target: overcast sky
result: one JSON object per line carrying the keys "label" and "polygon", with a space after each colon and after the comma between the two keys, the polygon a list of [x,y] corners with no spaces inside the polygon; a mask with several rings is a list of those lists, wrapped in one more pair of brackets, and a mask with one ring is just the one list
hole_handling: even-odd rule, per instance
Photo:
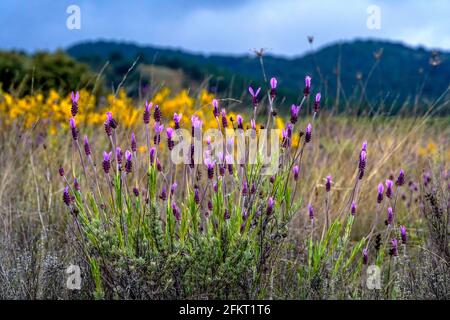
{"label": "overcast sky", "polygon": [[[314,35],[316,47],[336,41],[360,38],[379,38],[404,42],[408,44],[450,50],[450,0],[347,0],[343,1],[319,0],[157,0],[144,1],[130,0],[125,1],[99,0],[94,1],[80,0],[0,0],[0,49],[16,48],[31,51],[39,49],[55,50],[83,40],[105,39],[124,40],[144,44],[183,48],[194,52],[243,54],[254,48],[267,48],[274,54],[291,56],[302,54],[308,47],[306,35]],[[72,4],[79,5],[81,13],[81,30],[69,30],[66,26],[67,17],[66,8]],[[366,24],[369,15],[366,10],[371,4],[380,7],[381,29],[369,29]]]}

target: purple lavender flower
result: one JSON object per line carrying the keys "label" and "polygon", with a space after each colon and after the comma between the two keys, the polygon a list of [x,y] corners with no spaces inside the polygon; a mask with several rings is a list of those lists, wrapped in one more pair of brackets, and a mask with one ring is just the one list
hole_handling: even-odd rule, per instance
{"label": "purple lavender flower", "polygon": [[274,201],[272,197],[269,197],[268,202],[267,211],[267,215],[271,215],[273,212]]}
{"label": "purple lavender flower", "polygon": [[299,175],[299,167],[300,166],[296,165],[293,168],[293,172],[295,182],[296,181],[298,181]]}
{"label": "purple lavender flower", "polygon": [[172,196],[174,194],[177,188],[177,184],[175,181],[171,186],[170,191]]}
{"label": "purple lavender flower", "polygon": [[238,129],[242,129],[242,130],[244,129],[243,124],[243,119],[241,115],[237,115],[237,125]]}
{"label": "purple lavender flower", "polygon": [[159,159],[160,158],[156,158],[156,167],[158,172],[162,172],[162,165]]}
{"label": "purple lavender flower", "polygon": [[289,134],[288,129],[282,129],[282,147],[285,148],[289,147]]}
{"label": "purple lavender flower", "polygon": [[134,132],[132,132],[131,135],[131,148],[132,152],[136,152],[137,150],[137,145],[136,138]]}
{"label": "purple lavender flower", "polygon": [[112,129],[109,124],[109,121],[105,121],[104,124],[104,128],[107,135],[109,138],[112,134]]}
{"label": "purple lavender flower", "polygon": [[212,103],[213,107],[213,114],[215,118],[218,118],[219,114],[219,110],[218,101],[217,99],[213,99]]}
{"label": "purple lavender flower", "polygon": [[159,145],[160,143],[161,137],[160,135],[163,129],[164,129],[164,125],[160,125],[157,123],[155,123],[154,127],[155,133],[153,141],[155,145]]}
{"label": "purple lavender flower", "polygon": [[199,190],[198,187],[195,187],[194,190],[194,202],[197,204],[201,203],[200,202]]}
{"label": "purple lavender flower", "polygon": [[123,154],[121,149],[120,147],[116,147],[116,160],[119,165],[119,167],[122,163],[122,158]]}
{"label": "purple lavender flower", "polygon": [[73,139],[73,140],[77,141],[78,139],[78,128],[77,130],[75,120],[72,116],[70,119],[70,126]]}
{"label": "purple lavender flower", "polygon": [[383,198],[384,187],[382,183],[379,183],[378,187],[378,191],[377,202],[379,204],[382,202]]}
{"label": "purple lavender flower", "polygon": [[201,120],[196,116],[192,116],[191,118],[192,128],[192,137],[196,136],[195,135],[195,131],[200,132],[202,125],[203,124]]}
{"label": "purple lavender flower", "polygon": [[170,127],[166,129],[167,138],[168,148],[170,150],[172,150],[174,146],[174,141],[172,140],[173,136],[174,129]]}
{"label": "purple lavender flower", "polygon": [[63,202],[68,206],[70,206],[71,202],[71,198],[69,192],[69,186],[67,186],[64,188],[63,195]]}
{"label": "purple lavender flower", "polygon": [[403,169],[401,169],[399,173],[399,175],[397,179],[396,184],[398,186],[402,186],[405,182],[405,174]]}
{"label": "purple lavender flower", "polygon": [[326,178],[326,191],[329,192],[331,190],[332,176],[330,175],[329,174]]}
{"label": "purple lavender flower", "polygon": [[182,116],[181,112],[180,114],[174,113],[173,119],[174,121],[175,127],[174,125],[175,129],[176,130],[180,129],[180,123]]}
{"label": "purple lavender flower", "polygon": [[305,97],[307,97],[309,95],[311,86],[311,78],[310,76],[306,76],[305,79],[305,87],[303,92]]}
{"label": "purple lavender flower", "polygon": [[214,176],[214,161],[210,158],[209,157],[205,159],[204,162],[207,167],[207,174],[209,179],[212,180]]}
{"label": "purple lavender flower", "polygon": [[61,177],[64,177],[65,176],[65,172],[63,167],[61,165],[58,171]]}
{"label": "purple lavender flower", "polygon": [[300,106],[298,106],[294,104],[292,104],[291,109],[291,114],[290,121],[293,125],[294,124],[296,123],[298,119],[298,115],[300,110]]}
{"label": "purple lavender flower", "polygon": [[305,143],[309,143],[311,141],[312,131],[312,126],[309,122],[306,128],[305,137]]}
{"label": "purple lavender flower", "polygon": [[275,178],[276,177],[272,176],[269,178],[269,181],[272,185],[275,181]]}
{"label": "purple lavender flower", "polygon": [[369,249],[365,248],[363,250],[363,264],[366,265],[368,264],[368,250]]}
{"label": "purple lavender flower", "polygon": [[88,138],[85,134],[84,139],[84,149],[86,156],[89,156],[91,153],[91,149],[89,143]]}
{"label": "purple lavender flower", "polygon": [[392,198],[393,193],[392,189],[393,183],[393,181],[389,179],[387,179],[385,183],[386,187],[386,197],[388,198]]}
{"label": "purple lavender flower", "polygon": [[423,183],[426,188],[431,181],[431,174],[428,172],[424,172],[422,177],[423,179]]}
{"label": "purple lavender flower", "polygon": [[108,174],[110,170],[110,160],[112,153],[112,152],[107,153],[109,152],[104,151],[103,154],[103,161],[102,165],[105,173]]}
{"label": "purple lavender flower", "polygon": [[316,113],[318,112],[320,107],[321,93],[319,93],[321,92],[317,93],[315,97],[314,108],[314,112]]}
{"label": "purple lavender flower", "polygon": [[71,113],[74,118],[77,115],[78,111],[78,104],[79,98],[80,96],[78,90],[75,94],[72,90],[71,95],[72,105],[71,109]]}
{"label": "purple lavender flower", "polygon": [[255,194],[256,192],[256,186],[255,182],[253,182],[251,187],[250,192],[251,194]]}
{"label": "purple lavender flower", "polygon": [[400,228],[401,237],[403,245],[404,244],[406,244],[407,240],[407,230],[405,226],[403,225],[401,225]]}
{"label": "purple lavender flower", "polygon": [[118,124],[116,120],[113,117],[111,112],[107,112],[106,115],[107,119],[106,121],[108,124],[110,128],[115,129],[116,129]]}
{"label": "purple lavender flower", "polygon": [[357,208],[356,202],[354,201],[352,201],[351,208],[351,213],[354,217],[355,216]]}
{"label": "purple lavender flower", "polygon": [[367,141],[364,141],[362,144],[361,150],[367,152]]}
{"label": "purple lavender flower", "polygon": [[233,156],[229,154],[228,153],[225,157],[225,159],[228,169],[229,174],[232,175],[233,175]]}
{"label": "purple lavender flower", "polygon": [[175,202],[173,202],[172,205],[172,210],[173,214],[178,222],[179,221],[181,220],[181,213],[177,206]]}
{"label": "purple lavender flower", "polygon": [[150,111],[153,105],[153,103],[152,102],[148,103],[146,100],[145,104],[145,107],[143,115],[143,120],[144,124],[149,124],[150,120]]}
{"label": "purple lavender flower", "polygon": [[221,116],[222,124],[223,128],[227,128],[228,126],[228,122],[226,116],[226,111],[225,109],[221,109]]}
{"label": "purple lavender flower", "polygon": [[209,211],[212,211],[213,209],[213,205],[211,201],[212,200],[208,200],[207,206]]}
{"label": "purple lavender flower", "polygon": [[270,85],[271,89],[270,92],[270,96],[272,100],[276,97],[277,80],[275,77],[272,77],[270,80]]}
{"label": "purple lavender flower", "polygon": [[253,88],[251,86],[248,88],[250,95],[251,93],[252,99],[252,103],[255,108],[257,107],[259,102],[257,97],[260,92],[261,88],[259,87],[255,92]]}
{"label": "purple lavender flower", "polygon": [[163,186],[160,194],[159,197],[162,201],[165,201],[167,199],[167,195],[166,188],[167,187]]}
{"label": "purple lavender flower", "polygon": [[386,222],[387,225],[391,225],[393,221],[393,209],[390,207],[388,207],[387,212],[388,212],[388,216]]}
{"label": "purple lavender flower", "polygon": [[231,217],[227,208],[224,210],[224,220],[227,220],[231,218],[229,217]]}
{"label": "purple lavender flower", "polygon": [[310,220],[313,220],[314,218],[314,210],[312,205],[310,204],[308,204],[308,209]]}
{"label": "purple lavender flower", "polygon": [[126,150],[125,153],[125,157],[126,161],[125,166],[125,171],[127,174],[132,172],[132,153],[128,150]]}
{"label": "purple lavender flower", "polygon": [[398,256],[398,240],[395,238],[394,237],[391,241],[391,249],[389,253],[392,256]]}
{"label": "purple lavender flower", "polygon": [[215,182],[213,184],[213,189],[216,194],[218,191],[218,184],[219,183]]}
{"label": "purple lavender flower", "polygon": [[362,150],[360,154],[359,169],[359,179],[360,181],[363,177],[365,172],[366,162],[366,151]]}
{"label": "purple lavender flower", "polygon": [[149,154],[150,160],[150,164],[154,165],[153,164],[155,160],[156,147],[155,149],[155,147],[151,147],[150,150]]}
{"label": "purple lavender flower", "polygon": [[155,122],[159,123],[161,120],[161,113],[160,109],[158,105],[155,105],[154,112],[154,114],[153,114]]}
{"label": "purple lavender flower", "polygon": [[74,190],[79,191],[81,190],[80,185],[76,177],[74,177],[74,181],[73,184]]}
{"label": "purple lavender flower", "polygon": [[136,196],[134,197],[139,197],[139,191],[137,187],[134,187],[133,190],[133,194]]}
{"label": "purple lavender flower", "polygon": [[243,196],[247,196],[248,194],[248,185],[246,181],[243,182],[242,190],[242,194]]}

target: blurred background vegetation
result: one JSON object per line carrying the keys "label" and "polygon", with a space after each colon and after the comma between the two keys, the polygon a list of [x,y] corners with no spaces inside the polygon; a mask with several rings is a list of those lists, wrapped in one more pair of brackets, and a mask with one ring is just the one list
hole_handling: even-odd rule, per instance
{"label": "blurred background vegetation", "polygon": [[[262,53],[265,73],[268,77],[276,76],[279,82],[279,96],[290,102],[298,101],[301,97],[304,75],[309,74],[313,79],[313,90],[322,92],[325,107],[337,112],[351,112],[355,115],[379,113],[390,114],[410,114],[425,113],[435,100],[443,94],[448,95],[450,67],[450,55],[445,52],[432,51],[421,48],[411,48],[397,43],[377,41],[357,41],[331,44],[318,50],[314,49],[312,39],[310,52],[296,58],[288,58],[273,56],[263,50],[239,56],[193,54],[185,51],[147,46],[140,46],[130,43],[98,41],[81,43],[53,53],[41,52],[29,55],[22,52],[0,51],[0,82],[3,90],[21,97],[36,92],[47,93],[52,87],[64,95],[73,90],[86,89],[98,96],[117,91],[118,87],[124,88],[128,96],[135,98],[145,97],[150,88],[166,86],[175,94],[185,88],[196,89],[200,87],[205,88],[213,94],[244,100],[249,98],[245,94],[248,85],[264,86],[264,77],[259,57]],[[447,107],[436,114],[445,115],[450,113]]]}

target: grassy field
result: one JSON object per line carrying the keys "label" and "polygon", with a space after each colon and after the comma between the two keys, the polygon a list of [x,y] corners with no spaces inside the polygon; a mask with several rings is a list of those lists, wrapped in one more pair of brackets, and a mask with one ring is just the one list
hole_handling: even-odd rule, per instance
{"label": "grassy field", "polygon": [[[203,118],[205,127],[224,128],[221,114],[215,122],[211,94],[199,92],[193,99],[187,92],[172,98],[159,92],[153,92],[152,101],[160,105],[164,127],[159,145],[154,143],[155,105],[150,109],[146,123],[144,106],[122,96],[110,97],[101,107],[84,92],[74,108],[70,97],[36,98],[30,97],[16,100],[4,92],[0,104],[0,298],[126,299],[215,298],[334,299],[450,299],[449,265],[450,259],[448,232],[450,197],[450,118],[432,118],[434,110],[448,107],[448,100],[439,100],[426,115],[415,117],[362,117],[338,115],[320,111],[313,118],[310,104],[304,104],[293,126],[290,141],[282,149],[280,170],[273,176],[261,175],[262,164],[224,166],[216,163],[209,168],[205,165],[175,165],[170,162],[166,128],[175,126],[173,112],[184,113],[179,125],[191,131],[191,114]],[[278,103],[267,98],[257,106],[257,134],[262,126],[288,128],[289,115],[266,115],[268,106]],[[245,129],[250,126],[253,107],[229,103],[227,99],[219,99],[219,109],[228,107],[227,128],[237,130],[237,114],[241,112]],[[66,269],[70,264],[80,265],[82,281],[80,290],[68,290]],[[367,287],[368,268],[373,265],[379,267],[379,290]],[[112,150],[110,169],[106,170],[103,152]],[[115,148],[121,146],[122,161],[119,167]],[[104,115],[110,110],[118,126]],[[69,127],[69,119],[74,116],[76,129]],[[311,141],[306,129],[312,123]],[[85,134],[90,142],[86,149]],[[131,141],[134,132],[136,147]],[[384,186],[380,197],[379,184]]]}

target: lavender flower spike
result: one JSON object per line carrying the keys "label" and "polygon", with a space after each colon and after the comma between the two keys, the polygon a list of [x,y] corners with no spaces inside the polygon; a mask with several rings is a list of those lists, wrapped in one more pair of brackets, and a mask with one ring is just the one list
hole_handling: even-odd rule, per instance
{"label": "lavender flower spike", "polygon": [[378,187],[378,191],[377,202],[379,204],[382,202],[383,198],[384,187],[382,183],[379,183]]}
{"label": "lavender flower spike", "polygon": [[134,132],[132,132],[131,135],[131,148],[132,152],[136,152],[137,150],[137,145],[136,138]]}
{"label": "lavender flower spike", "polygon": [[387,225],[391,225],[393,221],[393,210],[390,206],[387,210],[388,212],[388,216],[386,222]]}
{"label": "lavender flower spike", "polygon": [[366,162],[366,151],[362,150],[360,154],[359,169],[359,179],[360,181],[363,177],[365,172]]}
{"label": "lavender flower spike", "polygon": [[405,173],[403,169],[401,169],[399,173],[399,175],[397,179],[396,184],[398,186],[402,186],[405,182]]}
{"label": "lavender flower spike", "polygon": [[108,174],[110,170],[110,160],[112,153],[112,152],[107,153],[109,152],[104,151],[103,154],[103,161],[102,165],[105,173]]}
{"label": "lavender flower spike", "polygon": [[389,179],[387,179],[385,183],[386,185],[386,197],[391,198],[392,198],[393,193],[392,191],[393,181]]}
{"label": "lavender flower spike", "polygon": [[269,197],[268,202],[267,211],[267,215],[271,215],[273,212],[274,201],[272,197]]}
{"label": "lavender flower spike", "polygon": [[300,106],[298,106],[294,104],[292,104],[291,109],[291,116],[290,121],[293,125],[294,124],[296,123],[298,119],[298,115],[300,110]]}
{"label": "lavender flower spike", "polygon": [[401,237],[403,245],[404,244],[406,244],[407,240],[407,230],[405,226],[403,225],[401,225],[400,228]]}
{"label": "lavender flower spike", "polygon": [[309,95],[311,86],[311,78],[310,76],[306,76],[305,79],[305,87],[303,92],[305,97],[307,97]]}
{"label": "lavender flower spike", "polygon": [[258,103],[258,99],[257,97],[260,92],[261,88],[259,87],[256,91],[255,93],[254,89],[250,86],[248,89],[250,94],[251,94],[252,98],[252,103],[255,108],[257,107],[259,102]]}
{"label": "lavender flower spike", "polygon": [[166,129],[167,139],[168,145],[168,149],[171,150],[173,149],[174,145],[174,141],[172,140],[173,136],[174,129],[169,127],[169,128]]}
{"label": "lavender flower spike", "polygon": [[126,161],[125,166],[125,171],[127,174],[132,172],[132,153],[128,150],[126,150],[125,153],[125,157]]}
{"label": "lavender flower spike", "polygon": [[308,210],[310,219],[313,220],[314,218],[314,210],[312,205],[310,204],[308,204]]}
{"label": "lavender flower spike", "polygon": [[77,115],[78,111],[78,104],[79,98],[80,96],[78,90],[75,94],[72,90],[71,95],[71,100],[72,102],[71,113],[74,118]]}
{"label": "lavender flower spike", "polygon": [[75,176],[73,184],[74,190],[79,191],[81,190],[80,185],[77,178]]}
{"label": "lavender flower spike", "polygon": [[159,123],[161,120],[161,111],[158,105],[155,105],[154,112],[154,114],[153,114],[155,122]]}
{"label": "lavender flower spike", "polygon": [[367,141],[365,141],[362,143],[362,146],[361,150],[367,152]]}
{"label": "lavender flower spike", "polygon": [[317,93],[315,97],[314,107],[314,111],[316,114],[319,110],[321,97],[321,93],[319,93],[321,92]]}
{"label": "lavender flower spike", "polygon": [[180,123],[182,116],[182,115],[180,112],[179,114],[175,113],[174,114],[173,118],[175,126],[174,125],[175,129],[176,130],[180,129]]}
{"label": "lavender flower spike", "polygon": [[271,88],[270,92],[270,96],[272,100],[276,97],[276,91],[277,83],[277,79],[274,77],[273,76],[270,80],[270,84]]}
{"label": "lavender flower spike", "polygon": [[177,188],[177,183],[175,182],[171,185],[170,192],[171,190],[171,194],[172,196],[175,192]]}
{"label": "lavender flower spike", "polygon": [[117,122],[113,117],[111,112],[107,112],[106,115],[107,119],[106,122],[108,123],[109,127],[113,128],[111,129],[116,129],[118,124],[117,123]]}
{"label": "lavender flower spike", "polygon": [[326,178],[326,190],[328,193],[331,189],[332,176],[330,175],[329,174]]}
{"label": "lavender flower spike", "polygon": [[363,264],[366,265],[368,264],[368,250],[369,249],[365,248],[363,250]]}
{"label": "lavender flower spike", "polygon": [[309,122],[306,128],[305,139],[305,143],[309,143],[311,140],[312,130],[312,126]]}
{"label": "lavender flower spike", "polygon": [[172,210],[173,214],[178,222],[179,221],[181,220],[181,213],[177,206],[175,202],[173,202],[171,206],[172,206]]}
{"label": "lavender flower spike", "polygon": [[84,149],[86,156],[89,156],[91,153],[91,149],[89,143],[88,138],[85,134],[84,139]]}
{"label": "lavender flower spike", "polygon": [[238,129],[244,129],[243,124],[243,119],[241,115],[237,115],[237,125]]}
{"label": "lavender flower spike", "polygon": [[155,147],[151,147],[149,154],[150,160],[150,164],[154,165],[153,164],[155,159],[156,148]]}
{"label": "lavender flower spike", "polygon": [[354,201],[352,201],[351,208],[351,213],[354,217],[355,216],[357,208],[356,202]]}
{"label": "lavender flower spike", "polygon": [[389,253],[392,256],[398,256],[398,240],[395,238],[394,237],[391,241],[391,249]]}
{"label": "lavender flower spike", "polygon": [[71,200],[71,198],[69,192],[69,186],[67,186],[64,188],[63,195],[63,202],[68,206],[70,206]]}
{"label": "lavender flower spike", "polygon": [[228,123],[226,115],[226,111],[225,109],[221,109],[221,116],[222,124],[223,128],[227,128],[228,127]]}
{"label": "lavender flower spike", "polygon": [[78,128],[77,130],[75,120],[72,116],[72,118],[70,118],[70,126],[72,134],[73,140],[78,140]]}
{"label": "lavender flower spike", "polygon": [[218,118],[219,114],[218,100],[217,99],[213,99],[212,101],[213,109],[213,114],[215,118]]}
{"label": "lavender flower spike", "polygon": [[214,176],[214,161],[209,158],[209,157],[205,159],[204,162],[207,167],[207,171],[208,177],[211,181],[212,180]]}
{"label": "lavender flower spike", "polygon": [[119,167],[122,163],[122,154],[123,156],[122,149],[120,147],[116,147],[116,158],[117,162],[119,165]]}
{"label": "lavender flower spike", "polygon": [[143,120],[144,124],[149,124],[150,120],[150,111],[153,105],[153,103],[152,102],[148,103],[146,100],[145,104],[145,107],[143,115]]}
{"label": "lavender flower spike", "polygon": [[299,175],[299,166],[297,165],[296,164],[293,168],[294,181],[298,181]]}

